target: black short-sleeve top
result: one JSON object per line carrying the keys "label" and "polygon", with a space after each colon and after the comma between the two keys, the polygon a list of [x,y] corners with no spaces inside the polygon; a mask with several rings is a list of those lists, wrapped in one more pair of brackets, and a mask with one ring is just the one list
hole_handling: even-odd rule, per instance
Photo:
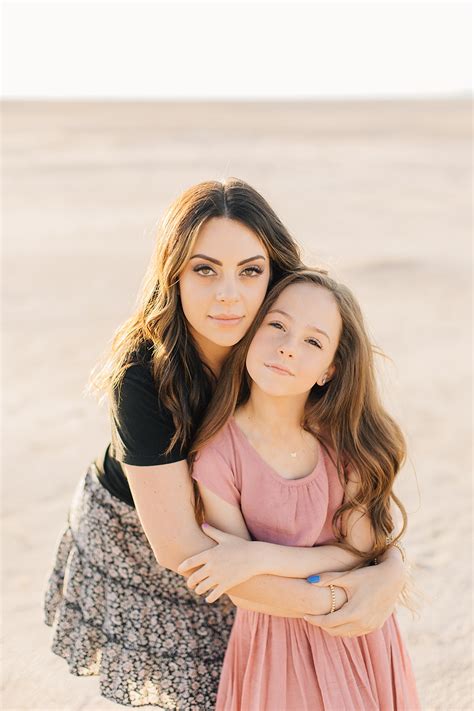
{"label": "black short-sleeve top", "polygon": [[111,428],[111,442],[106,449],[105,454],[96,460],[100,481],[112,494],[131,506],[134,504],[129,485],[122,464],[141,466],[161,465],[186,459],[186,451],[181,450],[178,442],[167,455],[165,452],[175,432],[175,428],[170,412],[160,403],[151,368],[151,344],[145,342],[134,355],[132,363],[125,372],[120,386],[115,389],[109,403],[109,412]]}

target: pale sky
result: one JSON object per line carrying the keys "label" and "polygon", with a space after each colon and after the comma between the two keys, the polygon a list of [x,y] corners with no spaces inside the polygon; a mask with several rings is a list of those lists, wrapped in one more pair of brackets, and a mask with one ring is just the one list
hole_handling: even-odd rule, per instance
{"label": "pale sky", "polygon": [[113,0],[98,2],[50,2],[17,0],[2,3],[2,96],[6,98],[177,99],[275,99],[367,97],[420,97],[466,95],[472,90],[472,30],[470,2],[397,1],[377,0],[373,2],[345,1],[318,2],[230,1],[117,2]]}

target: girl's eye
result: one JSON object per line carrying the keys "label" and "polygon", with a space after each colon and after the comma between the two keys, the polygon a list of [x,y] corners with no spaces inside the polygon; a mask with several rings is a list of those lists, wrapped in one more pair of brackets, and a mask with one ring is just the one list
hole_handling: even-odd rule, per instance
{"label": "girl's eye", "polygon": [[192,270],[197,273],[198,273],[202,276],[206,277],[212,275],[210,274],[215,274],[215,272],[210,266],[206,265],[198,265]]}
{"label": "girl's eye", "polygon": [[276,328],[280,330],[284,330],[284,326],[279,322],[269,322],[269,324],[268,325]]}
{"label": "girl's eye", "polygon": [[320,342],[315,339],[309,339],[308,341],[310,344],[315,346],[321,349],[322,347]]}
{"label": "girl's eye", "polygon": [[252,266],[245,268],[242,272],[243,275],[251,277],[254,277],[263,273],[263,269],[261,267],[257,266]]}

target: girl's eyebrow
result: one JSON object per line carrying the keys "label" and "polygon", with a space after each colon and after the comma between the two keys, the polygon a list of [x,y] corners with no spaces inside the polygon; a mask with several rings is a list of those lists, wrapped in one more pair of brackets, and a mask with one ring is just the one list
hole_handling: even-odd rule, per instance
{"label": "girl's eyebrow", "polygon": [[[217,265],[222,266],[222,262],[214,258],[207,256],[203,254],[197,254],[190,257],[190,259],[194,259],[198,258],[206,260],[211,262]],[[258,259],[262,259],[265,260],[265,256],[261,255],[258,255],[251,257],[238,262],[237,266],[239,266]]]}
{"label": "girl's eyebrow", "polygon": [[[288,318],[289,320],[293,320],[293,318],[287,313],[279,309],[273,309],[269,311],[268,310],[267,315],[271,313],[279,313],[284,316]],[[330,343],[330,339],[327,333],[321,329],[315,326],[307,324],[307,328],[314,330],[326,336]]]}

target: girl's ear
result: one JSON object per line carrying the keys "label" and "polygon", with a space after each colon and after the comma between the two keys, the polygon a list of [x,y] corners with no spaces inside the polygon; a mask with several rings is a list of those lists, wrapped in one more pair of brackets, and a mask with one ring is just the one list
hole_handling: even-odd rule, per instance
{"label": "girl's ear", "polygon": [[330,365],[324,374],[324,375],[320,383],[317,384],[323,385],[327,384],[332,378],[334,374],[336,369],[334,364]]}

